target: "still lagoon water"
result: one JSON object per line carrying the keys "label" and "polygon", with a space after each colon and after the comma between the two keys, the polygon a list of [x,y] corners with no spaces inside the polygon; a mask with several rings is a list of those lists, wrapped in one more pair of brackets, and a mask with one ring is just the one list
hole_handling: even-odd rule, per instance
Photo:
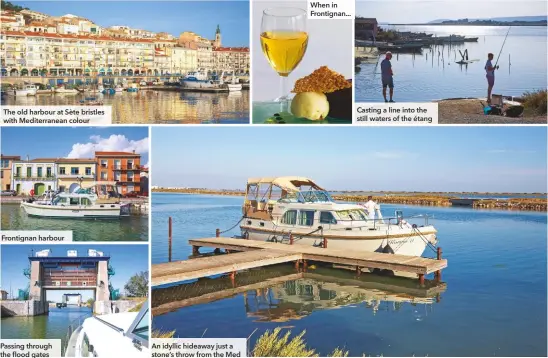
{"label": "still lagoon water", "polygon": [[1,204],[1,224],[0,226],[2,230],[73,230],[73,241],[148,241],[148,216],[131,216],[113,220],[108,219],[104,220],[52,219],[47,219],[28,216],[20,206],[15,204]]}
{"label": "still lagoon water", "polygon": [[[249,123],[249,91],[213,94],[214,93],[171,92],[145,90],[135,93],[124,92],[113,95],[97,95],[97,99],[108,105],[112,105],[112,122],[126,124],[130,123],[149,124],[170,124],[221,123],[225,124],[234,123]],[[26,97],[7,97],[2,99],[2,105],[79,105],[84,96],[79,94],[71,95],[50,94]]]}
{"label": "still lagoon water", "polygon": [[[405,215],[430,214],[435,218],[432,222],[439,231],[440,244],[449,265],[443,272],[444,287],[440,291],[439,303],[433,298],[421,298],[416,285],[390,281],[379,286],[366,277],[358,284],[353,277],[341,273],[334,279],[341,270],[311,269],[312,276],[274,283],[269,290],[242,293],[209,303],[168,310],[154,314],[153,329],[175,330],[178,337],[201,337],[207,328],[205,337],[247,337],[256,329],[251,342],[267,329],[278,327],[291,328],[294,334],[306,329],[306,342],[322,355],[328,354],[336,347],[346,347],[352,356],[370,355],[401,356],[547,356],[546,248],[547,220],[545,213],[476,210],[463,208],[445,208],[396,205],[382,205],[383,216],[392,216],[395,209],[403,209]],[[213,236],[217,227],[223,230],[232,227],[241,217],[242,197],[153,193],[152,263],[167,262],[167,219],[173,217],[173,260],[185,260],[192,254],[187,242],[189,238]],[[223,287],[225,277],[191,284],[201,292],[211,291],[207,286]],[[276,274],[264,269],[258,274],[273,278]],[[283,277],[285,268],[271,268]],[[175,298],[177,291],[188,291],[182,286],[170,293]],[[153,292],[153,303],[164,297]],[[224,235],[238,234],[238,228]]]}
{"label": "still lagoon water", "polygon": [[[423,49],[422,54],[395,54],[391,61],[394,74],[395,95],[393,99],[397,102],[422,102],[442,99],[466,97],[486,97],[487,88],[484,67],[489,52],[494,53],[496,60],[509,27],[485,26],[408,26],[387,26],[394,30],[432,33],[436,36],[448,36],[452,34],[464,35],[468,37],[479,37],[477,43],[472,42],[455,45],[435,46]],[[496,73],[496,79],[493,93],[508,96],[520,96],[525,92],[546,88],[547,66],[546,60],[547,48],[547,36],[546,27],[529,27],[512,27],[509,34],[498,64],[500,68]],[[355,75],[355,92],[356,102],[383,102],[380,69],[380,63],[385,55],[381,55],[377,64],[361,64],[361,70]],[[466,65],[459,65],[454,62],[461,60],[459,51],[468,50],[470,60],[480,60]]]}
{"label": "still lagoon water", "polygon": [[64,351],[67,338],[67,332],[71,324],[76,325],[76,323],[92,315],[92,309],[85,307],[81,307],[69,306],[65,308],[59,308],[49,307],[49,315],[43,315],[31,317],[9,317],[1,319],[1,339],[60,339],[62,343],[61,346]]}

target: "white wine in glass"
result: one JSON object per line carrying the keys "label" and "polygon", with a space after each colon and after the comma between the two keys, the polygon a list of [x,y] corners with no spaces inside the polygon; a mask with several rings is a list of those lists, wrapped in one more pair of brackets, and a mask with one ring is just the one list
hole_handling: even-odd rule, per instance
{"label": "white wine in glass", "polygon": [[275,100],[281,103],[281,112],[287,112],[287,106],[289,99],[289,93],[287,87],[287,77],[298,65],[301,61],[306,51],[308,42],[308,34],[306,31],[306,11],[300,8],[282,7],[264,9],[262,20],[261,33],[261,44],[262,50],[272,68],[280,75],[281,83],[280,97]]}

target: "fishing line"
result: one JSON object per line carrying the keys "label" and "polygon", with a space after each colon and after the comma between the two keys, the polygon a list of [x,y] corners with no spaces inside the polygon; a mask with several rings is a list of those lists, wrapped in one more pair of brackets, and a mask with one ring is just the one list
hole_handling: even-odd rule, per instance
{"label": "fishing line", "polygon": [[496,67],[498,63],[498,61],[502,52],[503,49],[508,35],[511,29],[511,26],[510,26],[504,40],[500,51],[499,52],[496,62],[494,67]]}

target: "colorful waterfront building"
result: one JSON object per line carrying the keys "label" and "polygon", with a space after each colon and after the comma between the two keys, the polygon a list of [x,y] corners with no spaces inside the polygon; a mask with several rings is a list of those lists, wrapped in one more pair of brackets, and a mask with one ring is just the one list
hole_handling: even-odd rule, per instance
{"label": "colorful waterfront building", "polygon": [[19,161],[21,156],[14,156],[0,155],[0,167],[1,179],[0,177],[1,189],[2,191],[7,190],[14,190],[12,186],[12,167],[13,161]]}
{"label": "colorful waterfront building", "polygon": [[97,163],[94,158],[86,159],[77,159],[61,158],[56,161],[57,167],[57,186],[60,191],[67,192],[72,192],[75,188],[80,187],[84,188],[91,187],[96,180],[96,169]]}
{"label": "colorful waterfront building", "polygon": [[12,181],[11,188],[21,195],[31,195],[32,192],[35,195],[41,195],[47,190],[57,191],[57,180],[56,176],[57,170],[56,158],[40,158],[31,160],[27,159],[26,161],[16,160],[12,161]]}
{"label": "colorful waterfront building", "polygon": [[213,53],[214,69],[221,71],[236,71],[237,74],[249,74],[250,68],[250,57],[249,48],[245,47],[219,47],[213,49]]}
{"label": "colorful waterfront building", "polygon": [[97,165],[97,181],[116,181],[119,193],[124,194],[134,191],[140,192],[140,175],[141,167],[140,163],[141,155],[134,152],[104,152],[95,152],[95,157]]}

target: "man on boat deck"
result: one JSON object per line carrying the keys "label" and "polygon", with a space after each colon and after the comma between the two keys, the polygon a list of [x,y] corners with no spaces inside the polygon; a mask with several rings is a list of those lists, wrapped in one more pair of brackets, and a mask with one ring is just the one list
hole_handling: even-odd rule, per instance
{"label": "man on boat deck", "polygon": [[490,104],[491,102],[491,95],[495,80],[495,69],[498,69],[498,66],[492,66],[492,61],[495,56],[491,53],[488,54],[488,59],[485,65],[486,76],[488,84],[487,102]]}
{"label": "man on boat deck", "polygon": [[364,205],[365,209],[366,208],[368,216],[370,220],[374,220],[375,218],[376,210],[380,210],[380,206],[375,202],[372,200],[372,196],[368,196],[368,200]]}
{"label": "man on boat deck", "polygon": [[[385,59],[381,63],[382,87],[383,85],[383,95],[385,102],[394,102],[393,99],[394,84],[393,81],[393,73],[391,63],[390,61],[392,57],[392,54],[389,50],[386,54]],[[386,89],[388,86],[390,89],[390,101],[387,100]]]}

